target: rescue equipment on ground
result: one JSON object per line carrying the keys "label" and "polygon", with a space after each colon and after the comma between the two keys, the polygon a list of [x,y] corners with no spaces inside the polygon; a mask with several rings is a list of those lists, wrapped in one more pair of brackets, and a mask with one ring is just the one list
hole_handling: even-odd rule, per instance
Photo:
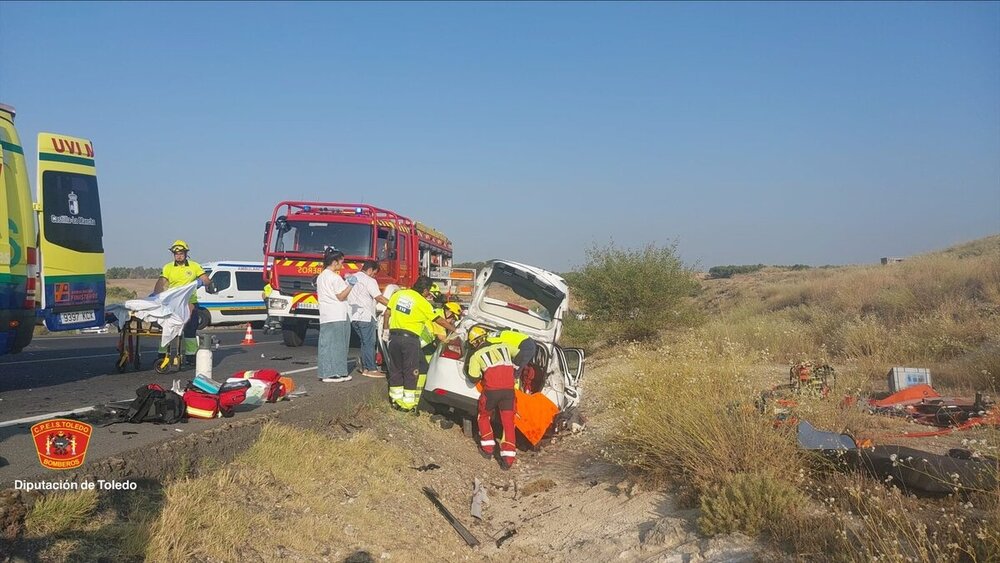
{"label": "rescue equipment on ground", "polygon": [[163,389],[159,384],[148,384],[137,389],[135,398],[129,406],[127,411],[120,415],[118,420],[113,421],[109,424],[124,422],[134,423],[151,422],[159,424],[173,424],[179,422],[184,416],[184,403],[181,397],[172,391]]}
{"label": "rescue equipment on ground", "polygon": [[260,404],[264,402],[276,402],[286,397],[296,387],[291,377],[282,377],[278,371],[273,369],[264,369],[262,370],[249,370],[234,373],[226,382],[244,380],[249,381],[251,386],[247,394],[247,404]]}
{"label": "rescue equipment on ground", "polygon": [[[196,376],[197,385],[194,379],[185,391],[183,398],[186,408],[186,412],[189,417],[208,419],[220,416],[229,417],[233,415],[233,409],[246,400],[247,392],[251,385],[249,381],[229,382],[220,385],[216,382]],[[216,392],[207,392],[202,390],[212,388],[214,383]]]}
{"label": "rescue equipment on ground", "polygon": [[886,377],[890,393],[894,393],[915,385],[932,385],[930,370],[926,368],[894,367],[889,370]]}
{"label": "rescue equipment on ground", "polygon": [[881,399],[873,399],[869,401],[870,413],[907,417],[915,423],[939,427],[945,430],[927,432],[905,433],[899,437],[926,437],[944,434],[956,430],[962,430],[981,425],[989,425],[1000,426],[1000,411],[991,399],[978,392],[973,399],[961,398],[943,397],[927,384],[918,384],[906,388]]}
{"label": "rescue equipment on ground", "polygon": [[789,387],[797,391],[808,391],[817,393],[825,397],[835,384],[835,371],[833,367],[827,364],[816,365],[810,361],[802,361],[795,364],[790,368],[789,379]]}

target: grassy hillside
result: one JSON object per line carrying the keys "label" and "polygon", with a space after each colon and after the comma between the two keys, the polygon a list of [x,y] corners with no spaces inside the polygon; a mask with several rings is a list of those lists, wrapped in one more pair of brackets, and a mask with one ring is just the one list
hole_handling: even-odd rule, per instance
{"label": "grassy hillside", "polygon": [[703,281],[704,290],[698,301],[708,320],[704,327],[708,341],[717,343],[726,340],[738,342],[781,362],[790,362],[804,357],[856,362],[864,374],[871,377],[883,376],[889,367],[899,365],[930,367],[940,385],[968,388],[996,387],[1000,370],[1000,236],[994,236],[890,265],[844,267],[803,271],[768,270],[729,279]]}
{"label": "grassy hillside", "polygon": [[[831,397],[796,396],[794,414],[821,428],[890,443],[907,425],[901,420],[867,414],[863,409],[840,407],[844,394],[862,398],[886,387],[885,374],[892,366],[931,367],[936,389],[961,395],[976,389],[996,393],[1000,364],[1000,235],[886,266],[858,266],[797,271],[767,269],[729,279],[701,280],[702,290],[692,301],[703,317],[697,326],[668,331],[659,342],[605,349],[613,358],[607,374],[587,380],[587,392],[598,397],[593,419],[606,441],[605,455],[657,482],[674,482],[692,505],[700,508],[699,529],[709,535],[737,530],[774,541],[804,559],[858,561],[874,560],[953,561],[993,560],[1000,551],[1000,489],[932,501],[910,497],[877,480],[832,471],[795,447],[794,426],[777,426],[774,408],[757,408],[761,391],[787,381],[789,364],[805,359],[833,364],[839,376]],[[951,442],[904,440],[907,446],[941,453],[949,447],[971,448],[978,455],[996,457],[1000,451],[1000,428],[983,428],[950,436]]]}

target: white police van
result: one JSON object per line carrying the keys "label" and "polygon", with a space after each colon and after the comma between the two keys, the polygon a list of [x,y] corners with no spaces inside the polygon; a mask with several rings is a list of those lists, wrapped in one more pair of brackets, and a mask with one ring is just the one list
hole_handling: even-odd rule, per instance
{"label": "white police van", "polygon": [[244,324],[249,322],[260,327],[267,318],[267,310],[263,298],[263,289],[265,285],[262,262],[238,261],[220,261],[201,264],[217,291],[214,295],[207,292],[204,287],[197,289],[199,324],[199,328],[228,324]]}

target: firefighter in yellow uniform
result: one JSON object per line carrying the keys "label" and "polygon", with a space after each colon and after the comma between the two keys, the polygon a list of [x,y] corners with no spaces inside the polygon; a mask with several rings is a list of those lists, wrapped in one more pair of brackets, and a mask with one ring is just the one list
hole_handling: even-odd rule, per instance
{"label": "firefighter in yellow uniform", "polygon": [[517,384],[515,377],[515,367],[506,344],[500,341],[492,342],[488,339],[486,330],[480,326],[475,326],[469,332],[468,341],[473,351],[467,363],[468,376],[481,384],[482,389],[478,402],[478,425],[481,450],[486,457],[493,457],[497,443],[493,428],[493,414],[498,411],[503,433],[499,444],[501,468],[507,469],[512,466],[516,458],[515,433],[515,391]]}
{"label": "firefighter in yellow uniform", "polygon": [[395,291],[387,304],[389,336],[387,351],[391,363],[388,377],[390,401],[395,408],[408,412],[415,411],[417,404],[417,386],[421,364],[421,336],[427,329],[428,323],[435,323],[450,331],[455,331],[454,325],[442,317],[437,317],[431,304],[427,299],[431,283],[430,279],[421,275],[410,289]]}
{"label": "firefighter in yellow uniform", "polygon": [[[215,293],[215,288],[199,263],[188,259],[189,247],[185,241],[177,240],[168,248],[173,254],[174,260],[164,265],[153,291],[154,295],[168,289],[182,286],[199,280],[209,293]],[[192,292],[189,301],[190,316],[183,329],[183,344],[184,364],[194,365],[198,346],[197,338],[198,316],[195,312],[197,307],[197,292]],[[166,347],[161,347],[159,351],[158,362],[167,362]]]}
{"label": "firefighter in yellow uniform", "polygon": [[491,335],[488,339],[488,343],[501,343],[506,345],[516,369],[515,378],[520,381],[525,366],[534,359],[537,349],[537,343],[531,338],[525,334],[517,331],[507,329]]}
{"label": "firefighter in yellow uniform", "polygon": [[[425,385],[430,362],[440,343],[446,342],[447,332],[442,325],[432,321],[427,323],[420,340],[422,355],[416,389],[416,403],[419,404],[422,391]],[[442,307],[433,309],[435,318],[443,318],[457,327],[462,312],[460,304],[453,302],[446,302]]]}

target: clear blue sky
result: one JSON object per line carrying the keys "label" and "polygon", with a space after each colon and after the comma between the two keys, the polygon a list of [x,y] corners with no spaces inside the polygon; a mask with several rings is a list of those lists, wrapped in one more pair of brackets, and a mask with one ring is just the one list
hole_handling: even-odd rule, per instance
{"label": "clear blue sky", "polygon": [[706,267],[731,263],[872,263],[880,257],[909,255],[1000,232],[1000,3],[688,4],[669,3],[187,4],[0,3],[0,100],[15,106],[27,154],[34,153],[36,132],[46,130],[88,137],[96,143],[109,265],[160,265],[171,258],[165,247],[175,238],[188,239],[195,259],[259,259],[263,224],[278,199],[297,198],[368,202],[403,212],[450,235],[459,261],[507,257],[561,271],[583,264],[585,247],[611,240],[627,248],[676,240],[684,260]]}

